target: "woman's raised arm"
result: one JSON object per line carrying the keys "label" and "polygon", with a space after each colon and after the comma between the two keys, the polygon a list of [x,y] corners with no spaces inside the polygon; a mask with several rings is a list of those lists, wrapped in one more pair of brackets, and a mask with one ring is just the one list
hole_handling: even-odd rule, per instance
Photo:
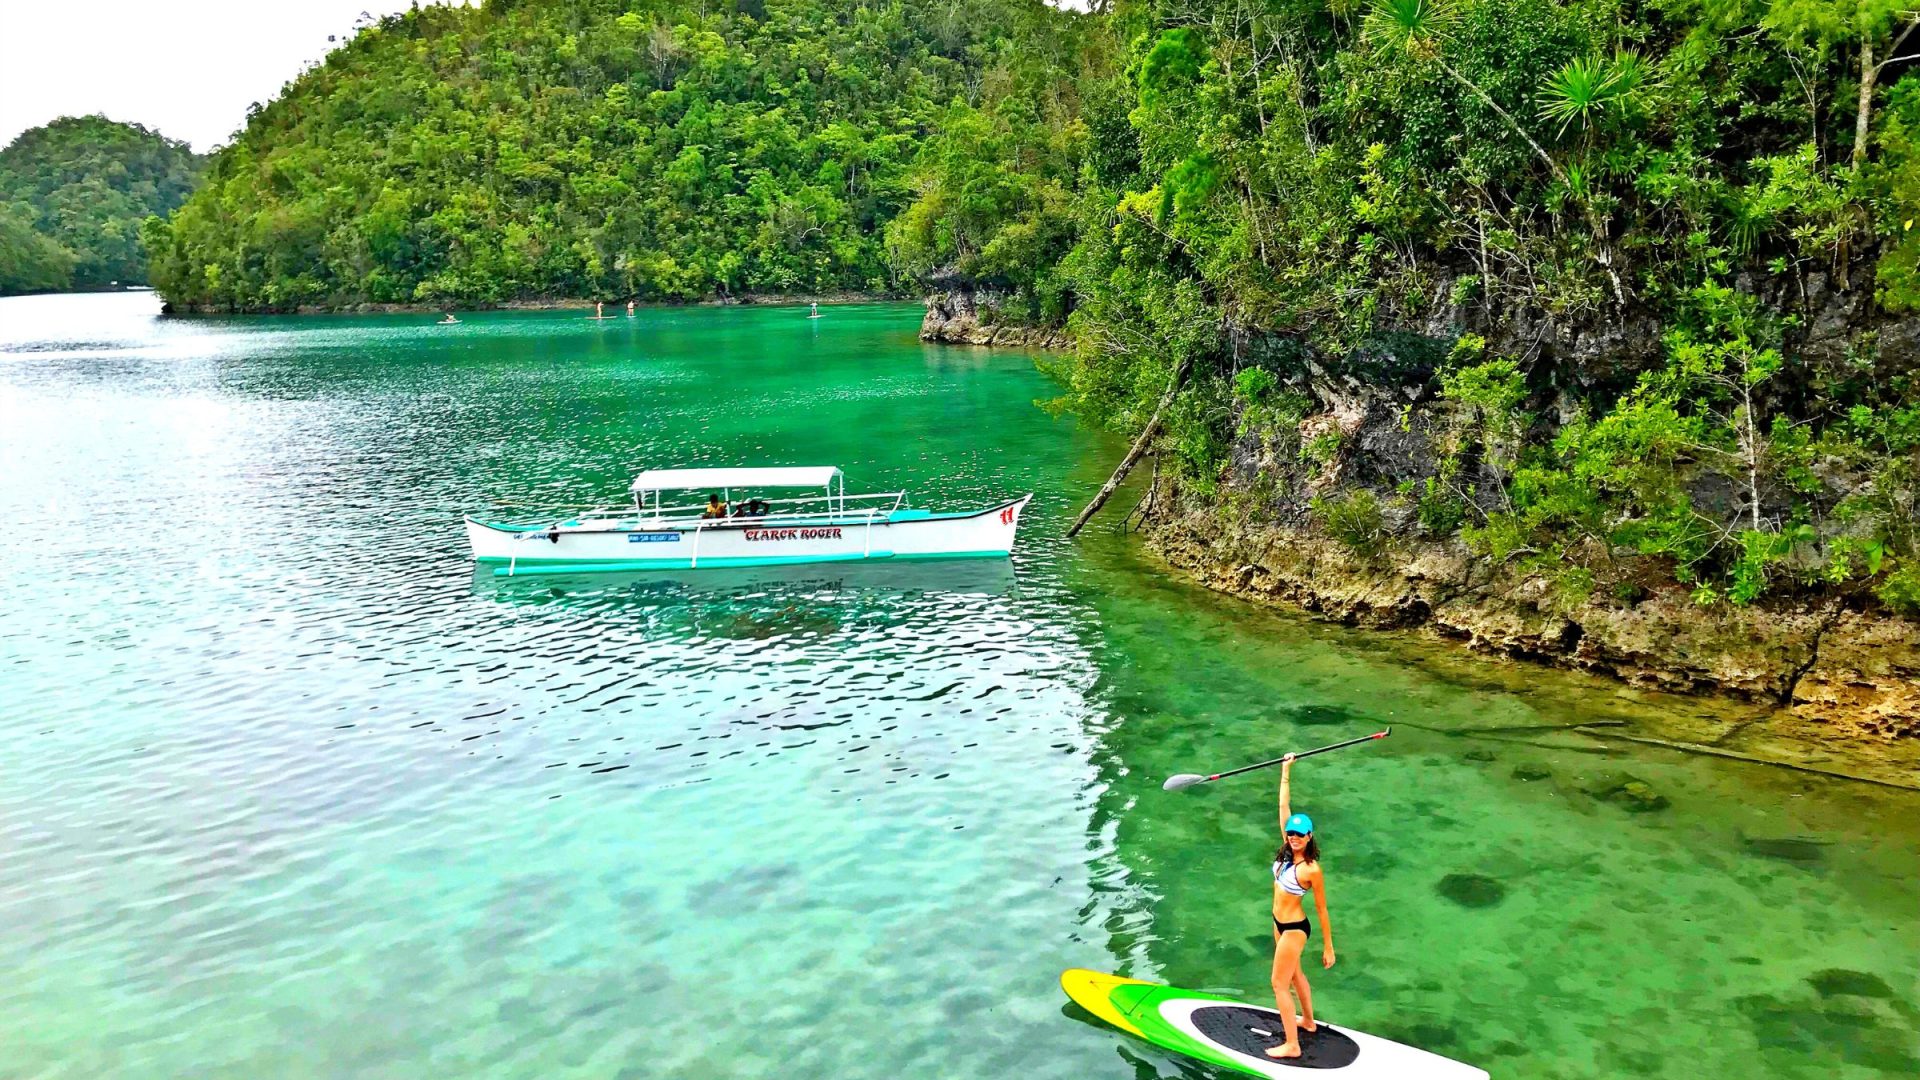
{"label": "woman's raised arm", "polygon": [[1291,753],[1283,757],[1278,799],[1279,803],[1279,820],[1284,835],[1285,823],[1291,815],[1290,806],[1290,771],[1295,758]]}

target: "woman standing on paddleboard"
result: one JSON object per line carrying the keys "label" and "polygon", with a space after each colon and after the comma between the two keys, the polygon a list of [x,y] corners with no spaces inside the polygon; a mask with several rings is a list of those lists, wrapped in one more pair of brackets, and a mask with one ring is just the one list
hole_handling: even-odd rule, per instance
{"label": "woman standing on paddleboard", "polygon": [[[1285,1039],[1283,1045],[1265,1050],[1268,1056],[1281,1059],[1300,1057],[1299,1028],[1316,1032],[1309,986],[1299,963],[1313,929],[1304,909],[1304,895],[1311,890],[1323,935],[1322,962],[1327,969],[1334,965],[1335,957],[1317,844],[1313,835],[1313,823],[1306,814],[1291,812],[1289,788],[1293,754],[1283,760],[1279,791],[1279,813],[1284,837],[1272,865],[1274,884],[1272,910],[1275,940],[1272,985],[1283,1024]],[[1298,1022],[1290,995],[1297,995],[1300,1013]]]}

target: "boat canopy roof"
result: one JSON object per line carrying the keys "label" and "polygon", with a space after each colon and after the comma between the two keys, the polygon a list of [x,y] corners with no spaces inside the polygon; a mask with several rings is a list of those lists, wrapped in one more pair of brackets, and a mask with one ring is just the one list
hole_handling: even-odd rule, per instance
{"label": "boat canopy roof", "polygon": [[667,491],[743,487],[829,488],[842,477],[841,469],[831,466],[794,466],[788,467],[715,468],[660,469],[645,471],[636,476],[630,488],[631,492]]}

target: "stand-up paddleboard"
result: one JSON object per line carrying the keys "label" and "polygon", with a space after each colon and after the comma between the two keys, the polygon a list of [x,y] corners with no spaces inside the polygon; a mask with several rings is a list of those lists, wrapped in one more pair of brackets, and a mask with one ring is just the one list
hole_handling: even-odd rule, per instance
{"label": "stand-up paddleboard", "polygon": [[1301,1057],[1283,1060],[1267,1057],[1265,1051],[1284,1042],[1281,1015],[1273,1009],[1254,1006],[1203,992],[1175,988],[1074,968],[1061,974],[1061,987],[1073,1001],[1115,1027],[1160,1046],[1206,1062],[1264,1078],[1300,1078],[1302,1070],[1337,1073],[1342,1080],[1489,1080],[1486,1071],[1422,1050],[1319,1021],[1317,1032],[1300,1031]]}

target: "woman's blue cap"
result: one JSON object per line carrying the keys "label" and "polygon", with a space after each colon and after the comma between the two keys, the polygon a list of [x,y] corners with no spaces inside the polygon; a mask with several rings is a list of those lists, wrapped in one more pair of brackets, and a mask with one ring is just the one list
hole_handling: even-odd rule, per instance
{"label": "woman's blue cap", "polygon": [[1311,834],[1314,830],[1313,823],[1310,817],[1303,813],[1295,813],[1288,818],[1284,825],[1284,831],[1291,833]]}

